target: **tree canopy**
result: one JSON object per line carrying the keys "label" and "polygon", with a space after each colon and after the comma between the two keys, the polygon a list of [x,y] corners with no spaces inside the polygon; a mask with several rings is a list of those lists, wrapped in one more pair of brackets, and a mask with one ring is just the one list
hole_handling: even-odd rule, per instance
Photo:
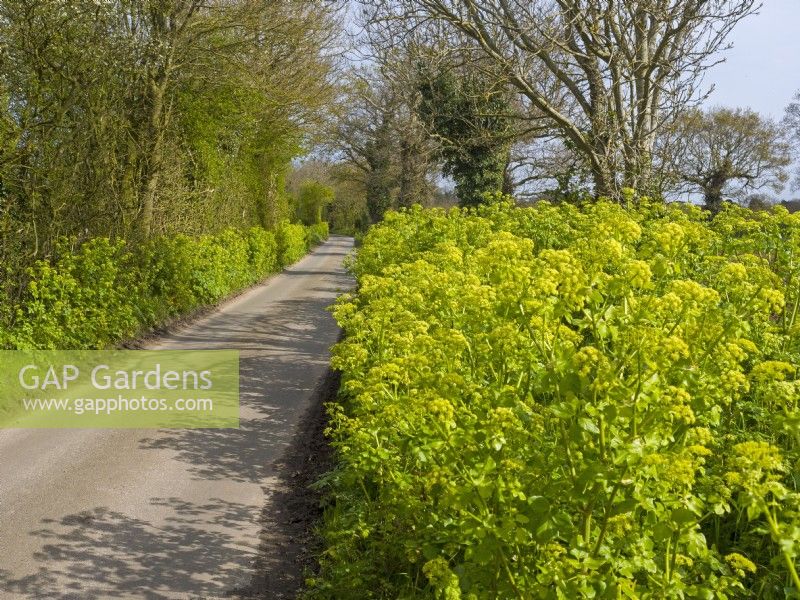
{"label": "tree canopy", "polygon": [[782,128],[777,124],[748,109],[715,108],[707,111],[693,110],[682,115],[674,128],[673,171],[675,178],[690,191],[700,191],[703,195],[706,207],[713,212],[719,211],[724,199],[743,196],[747,192],[768,187],[779,192],[788,178],[786,168],[791,162],[789,147]]}
{"label": "tree canopy", "polygon": [[335,95],[336,48],[339,29],[336,12],[323,1],[236,0],[232,1],[170,0],[1,0],[0,9],[0,171],[2,251],[7,259],[47,255],[56,239],[64,235],[82,238],[99,235],[140,239],[171,231],[203,232],[235,224],[276,224],[290,210],[281,183],[292,161],[312,137]]}

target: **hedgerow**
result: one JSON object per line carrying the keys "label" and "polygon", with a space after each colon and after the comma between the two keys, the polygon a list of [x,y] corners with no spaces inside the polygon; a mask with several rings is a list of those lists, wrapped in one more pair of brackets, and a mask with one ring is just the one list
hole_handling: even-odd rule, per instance
{"label": "hedgerow", "polygon": [[800,318],[800,217],[779,209],[764,214],[729,208],[711,221],[695,207],[643,203],[634,210],[603,202],[582,208],[542,203],[522,209],[501,204],[470,212],[414,209],[390,215],[368,233],[353,267],[360,289],[337,304],[334,314],[347,335],[334,351],[334,366],[343,372],[342,402],[330,405],[332,439],[339,465],[319,484],[329,489],[331,502],[322,529],[325,541],[320,574],[310,581],[309,597],[345,599],[386,598],[774,598],[799,595],[797,558],[800,551],[800,496],[795,488],[800,472]]}
{"label": "hedgerow", "polygon": [[320,222],[311,225],[306,228],[306,241],[307,245],[312,246],[316,245],[328,239],[329,235],[329,224],[326,222]]}
{"label": "hedgerow", "polygon": [[283,221],[278,225],[276,233],[279,259],[282,267],[289,266],[298,260],[305,254],[309,241],[307,238],[307,228],[300,224],[292,224],[287,221]]}
{"label": "hedgerow", "polygon": [[26,291],[24,304],[16,309],[16,323],[10,334],[14,347],[53,349],[59,348],[74,349],[106,346],[113,340],[124,338],[135,330],[139,319],[134,301],[143,295],[142,283],[137,280],[132,255],[126,253],[123,244],[111,242],[107,239],[96,239],[88,242],[73,253],[66,243],[62,244],[55,262],[38,261],[29,271],[30,282]]}
{"label": "hedgerow", "polygon": [[[103,238],[93,239],[79,246],[64,240],[51,260],[37,262],[28,272],[29,281],[20,301],[13,308],[7,304],[0,311],[0,348],[85,349],[108,347],[170,318],[213,304],[277,271],[287,256],[294,262],[312,246],[306,243],[306,228],[287,224],[282,231],[290,231],[289,242],[280,256],[275,234],[259,228],[253,228],[245,232],[229,229],[218,234],[192,238],[184,235],[156,238],[142,245],[131,246]],[[317,243],[323,239],[318,227],[309,239]]]}

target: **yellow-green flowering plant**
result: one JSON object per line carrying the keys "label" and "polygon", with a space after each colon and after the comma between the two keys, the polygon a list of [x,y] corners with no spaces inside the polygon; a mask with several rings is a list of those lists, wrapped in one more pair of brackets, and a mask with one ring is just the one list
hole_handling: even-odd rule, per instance
{"label": "yellow-green flowering plant", "polygon": [[334,365],[343,372],[342,403],[331,406],[331,433],[339,465],[322,483],[330,488],[332,502],[323,529],[326,545],[310,596],[337,598],[493,598],[780,598],[800,594],[797,560],[800,549],[800,506],[796,490],[800,463],[800,317],[800,218],[780,210],[764,214],[729,208],[711,221],[697,208],[652,203],[634,196],[636,209],[603,202],[582,208],[544,203],[516,208],[501,198],[478,210],[411,210],[391,214],[368,234],[353,267],[360,289],[337,304],[335,314],[347,335],[334,351]]}

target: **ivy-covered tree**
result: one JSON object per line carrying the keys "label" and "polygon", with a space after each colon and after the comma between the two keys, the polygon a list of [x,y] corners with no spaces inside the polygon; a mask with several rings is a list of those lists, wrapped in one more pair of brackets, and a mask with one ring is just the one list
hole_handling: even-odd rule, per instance
{"label": "ivy-covered tree", "polygon": [[455,181],[456,193],[462,206],[474,206],[481,203],[486,192],[510,192],[507,171],[513,134],[513,128],[510,112],[511,98],[508,90],[501,79],[489,77],[484,73],[471,69],[441,68],[434,70],[423,66],[420,71],[419,89],[421,96],[419,112],[433,135],[439,143],[444,173]]}
{"label": "ivy-covered tree", "polygon": [[652,190],[654,144],[679,114],[705,100],[708,92],[702,84],[704,73],[718,62],[731,31],[742,20],[757,11],[760,3],[754,0],[359,0],[371,26],[370,35],[388,47],[400,40],[420,40],[440,57],[458,53],[465,47],[474,48],[485,63],[503,76],[525,102],[571,145],[591,174],[594,196],[618,197],[622,188],[634,188],[650,194]]}

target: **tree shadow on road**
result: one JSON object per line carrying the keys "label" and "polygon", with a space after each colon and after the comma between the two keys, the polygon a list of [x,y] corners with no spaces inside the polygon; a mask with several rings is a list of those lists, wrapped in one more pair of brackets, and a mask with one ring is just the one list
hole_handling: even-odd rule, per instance
{"label": "tree shadow on road", "polygon": [[157,527],[148,522],[102,508],[42,521],[41,528],[29,534],[42,540],[42,547],[34,556],[41,566],[38,572],[15,580],[7,573],[0,573],[0,594],[18,594],[31,598],[51,598],[61,600],[87,600],[130,597],[158,600],[180,596],[188,598],[203,594],[219,596],[241,583],[243,565],[230,561],[226,548],[234,542],[234,533],[250,521],[259,508],[215,499],[200,505],[173,498],[154,498],[151,503],[162,507],[169,516],[165,524]]}
{"label": "tree shadow on road", "polygon": [[333,468],[333,452],[324,433],[328,423],[326,404],[335,401],[340,383],[340,373],[329,371],[315,392],[316,401],[312,403],[297,429],[298,433],[278,464],[278,479],[268,495],[268,501],[262,513],[262,535],[253,577],[249,585],[236,591],[233,595],[241,599],[287,600],[295,597],[304,586],[306,575],[317,570],[316,558],[321,542],[314,531],[323,515],[321,492],[310,487]]}
{"label": "tree shadow on road", "polygon": [[[268,345],[256,350],[243,350],[240,359],[240,429],[204,429],[161,431],[140,440],[140,447],[145,450],[166,450],[174,452],[177,459],[183,461],[195,478],[257,483],[272,474],[274,461],[291,442],[294,425],[299,421],[320,378],[326,372],[330,336],[318,335],[322,327],[319,320],[332,318],[322,311],[331,301],[325,300],[310,306],[305,301],[282,302],[279,313],[313,326],[305,330],[286,329],[274,315],[266,315],[254,323],[232,324],[233,335],[245,335],[261,328],[274,332]],[[330,321],[327,326],[334,329]]]}

